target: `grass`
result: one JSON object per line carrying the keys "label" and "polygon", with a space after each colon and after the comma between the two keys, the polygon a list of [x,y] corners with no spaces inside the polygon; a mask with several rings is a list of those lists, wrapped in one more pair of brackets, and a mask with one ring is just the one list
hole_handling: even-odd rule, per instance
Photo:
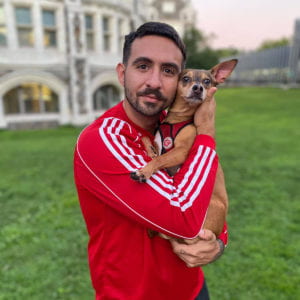
{"label": "grass", "polygon": [[218,134],[217,138],[218,150],[226,176],[227,187],[230,198],[230,208],[228,220],[230,231],[230,242],[225,254],[221,260],[205,268],[212,299],[244,300],[248,299],[265,300],[295,299],[295,295],[300,295],[300,263],[299,258],[300,250],[300,207],[298,195],[298,188],[300,177],[299,151],[300,139],[299,123],[300,103],[300,90],[283,90],[271,88],[239,88],[221,90],[217,96],[218,106],[217,129]]}
{"label": "grass", "polygon": [[[299,279],[300,275],[300,217],[300,205],[298,201],[298,183],[300,178],[299,151],[300,138],[299,133],[300,90],[284,90],[272,88],[222,88],[217,95],[217,137],[218,151],[226,176],[227,187],[230,198],[230,209],[228,219],[230,231],[230,242],[222,259],[204,268],[212,300],[271,300],[295,299],[300,293]],[[72,164],[73,149],[79,129],[64,127],[54,130],[32,131],[0,131],[0,138],[0,230],[0,300],[36,299],[93,300],[93,292],[89,277],[86,254],[87,235],[79,207],[73,183]]]}
{"label": "grass", "polygon": [[86,254],[86,248],[87,238],[73,184],[72,163],[73,149],[79,130],[72,128],[62,128],[58,130],[1,132],[0,161],[1,170],[0,187],[0,199],[1,203],[0,222],[1,227],[0,238],[0,296],[0,300],[25,299],[76,299],[80,300],[93,298],[93,293],[89,279]]}

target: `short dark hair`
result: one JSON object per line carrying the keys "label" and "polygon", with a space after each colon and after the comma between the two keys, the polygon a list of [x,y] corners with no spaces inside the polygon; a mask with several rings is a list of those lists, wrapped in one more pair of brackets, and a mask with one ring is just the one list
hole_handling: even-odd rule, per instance
{"label": "short dark hair", "polygon": [[132,32],[125,36],[125,39],[123,49],[123,63],[126,65],[130,57],[132,44],[136,38],[141,38],[145,36],[153,35],[165,37],[173,41],[180,50],[183,56],[182,69],[184,68],[186,60],[186,53],[185,46],[182,40],[175,29],[171,26],[165,23],[157,22],[147,22],[140,26],[137,30]]}

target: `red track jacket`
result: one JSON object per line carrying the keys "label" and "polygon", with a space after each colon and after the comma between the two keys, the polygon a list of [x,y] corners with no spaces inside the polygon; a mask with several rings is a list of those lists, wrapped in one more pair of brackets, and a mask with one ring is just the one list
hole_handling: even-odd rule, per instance
{"label": "red track jacket", "polygon": [[[188,158],[175,176],[170,178],[165,171],[159,171],[145,183],[140,183],[131,179],[129,173],[145,165],[150,159],[147,155],[141,140],[141,136],[148,136],[153,140],[153,136],[129,120],[121,102],[83,130],[78,139],[74,159],[74,176],[82,211],[89,235],[88,254],[92,282],[96,292],[96,299],[141,300],[193,300],[201,289],[204,278],[201,268],[188,268],[172,251],[170,242],[159,237],[149,238],[147,232],[148,228],[173,236],[184,238],[193,238],[197,236],[204,222],[213,188],[218,161],[215,151],[215,142],[211,137],[203,135],[197,136]],[[226,243],[227,233],[225,228],[221,238]]]}

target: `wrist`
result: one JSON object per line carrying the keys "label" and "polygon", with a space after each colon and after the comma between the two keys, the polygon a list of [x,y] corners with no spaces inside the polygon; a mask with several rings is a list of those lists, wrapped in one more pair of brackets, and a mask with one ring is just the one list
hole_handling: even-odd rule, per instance
{"label": "wrist", "polygon": [[197,126],[196,129],[197,135],[203,134],[204,135],[208,135],[214,138],[215,136],[215,129],[213,128],[204,128],[201,126]]}
{"label": "wrist", "polygon": [[218,244],[219,251],[217,253],[214,259],[214,261],[218,259],[224,252],[225,248],[225,246],[222,240],[220,239],[216,239],[216,241]]}

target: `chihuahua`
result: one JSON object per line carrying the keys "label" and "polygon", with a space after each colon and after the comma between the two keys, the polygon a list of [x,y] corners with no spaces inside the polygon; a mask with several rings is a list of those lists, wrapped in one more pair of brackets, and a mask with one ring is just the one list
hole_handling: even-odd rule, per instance
{"label": "chihuahua", "polygon": [[[193,118],[198,106],[204,102],[206,98],[208,89],[226,81],[237,64],[238,59],[233,59],[218,64],[209,70],[187,69],[183,70],[180,76],[175,100],[169,108],[166,118],[161,124],[156,133],[155,138],[155,146],[153,146],[149,138],[145,137],[142,140],[147,153],[152,159],[149,163],[142,168],[131,174],[131,178],[140,182],[146,182],[157,170],[166,169],[171,177],[176,173],[181,164],[185,161],[192,146],[196,135],[196,129],[193,123]],[[227,203],[227,197],[220,197],[212,198],[208,208],[207,216],[203,227],[211,230],[218,236],[222,231],[226,216],[228,203]],[[223,172],[219,164],[216,177],[213,194],[217,195],[226,194]],[[190,240],[185,240],[186,243],[194,243]],[[165,239],[170,237],[160,234]],[[150,231],[150,236],[154,236],[153,232]],[[218,201],[222,201],[226,203],[218,203]],[[166,137],[165,131],[169,132]],[[223,210],[219,207],[226,207]]]}

